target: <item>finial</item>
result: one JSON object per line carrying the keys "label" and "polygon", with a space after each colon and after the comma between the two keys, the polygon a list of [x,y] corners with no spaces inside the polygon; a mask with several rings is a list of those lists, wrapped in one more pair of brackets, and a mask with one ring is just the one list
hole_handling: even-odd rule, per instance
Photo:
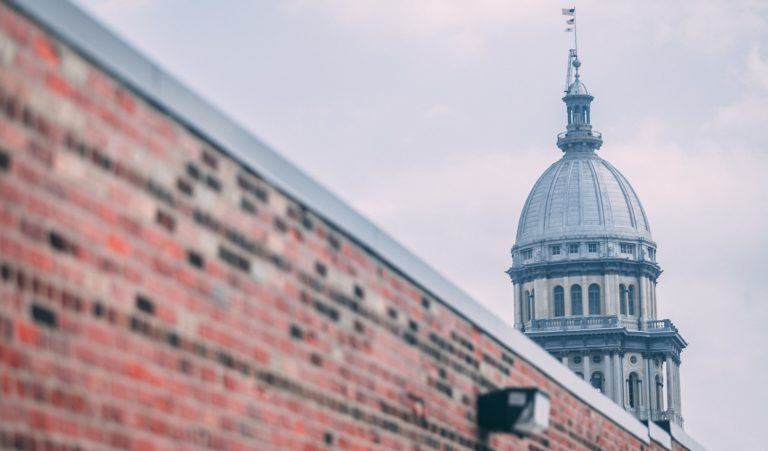
{"label": "finial", "polygon": [[577,58],[575,59],[574,59],[572,64],[575,69],[575,78],[578,80],[580,76],[579,71],[581,64],[580,60]]}

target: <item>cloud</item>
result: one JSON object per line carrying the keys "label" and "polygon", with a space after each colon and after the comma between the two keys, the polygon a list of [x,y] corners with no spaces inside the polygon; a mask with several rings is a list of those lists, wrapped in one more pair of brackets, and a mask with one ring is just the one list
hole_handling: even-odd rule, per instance
{"label": "cloud", "polygon": [[[288,8],[295,13],[319,13],[356,32],[367,34],[374,34],[414,42],[427,42],[462,57],[473,57],[483,53],[491,37],[504,30],[509,31],[523,24],[530,25],[542,17],[540,10],[551,7],[543,2],[529,0],[513,2],[505,0],[477,0],[470,2],[459,0],[389,0],[385,1],[371,0],[323,0],[319,1],[293,0]],[[555,17],[558,10],[552,9]]]}
{"label": "cloud", "polygon": [[727,135],[730,140],[735,139],[755,147],[764,148],[764,132],[768,126],[768,58],[763,57],[758,47],[754,45],[745,59],[743,72],[741,76],[742,90],[738,99],[731,103],[718,108],[712,120],[703,127],[721,135]]}

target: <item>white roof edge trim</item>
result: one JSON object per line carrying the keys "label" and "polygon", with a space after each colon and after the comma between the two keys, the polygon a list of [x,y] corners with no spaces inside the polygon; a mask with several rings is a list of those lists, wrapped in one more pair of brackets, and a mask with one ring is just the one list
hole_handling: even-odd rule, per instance
{"label": "white roof edge trim", "polygon": [[699,443],[684,431],[681,427],[674,423],[670,423],[670,430],[672,438],[685,447],[692,451],[706,451],[705,447]]}
{"label": "white roof edge trim", "polygon": [[672,450],[672,438],[670,434],[655,423],[653,422],[648,422],[648,427],[650,438],[663,446],[668,450]]}
{"label": "white roof edge trim", "polygon": [[[129,85],[140,95],[152,100],[168,111],[184,124],[197,131],[244,164],[248,165],[284,191],[317,212],[440,299],[587,404],[591,406],[646,444],[650,443],[649,429],[643,424],[607,397],[599,393],[532,341],[493,314],[333,194],[263,143],[251,133],[194,93],[69,1],[57,0],[3,0],[32,17],[111,74]],[[685,434],[687,442],[699,445]]]}

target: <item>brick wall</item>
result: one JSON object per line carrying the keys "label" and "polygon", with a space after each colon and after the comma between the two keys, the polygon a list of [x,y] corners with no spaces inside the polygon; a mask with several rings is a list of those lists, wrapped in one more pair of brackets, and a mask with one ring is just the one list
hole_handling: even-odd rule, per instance
{"label": "brick wall", "polygon": [[[664,449],[656,441],[648,445],[578,398],[355,241],[294,199],[139,96],[6,4],[0,6],[0,447],[15,449],[470,449]],[[475,427],[475,395],[502,386],[539,386],[552,396],[551,426],[545,433],[525,440],[500,434],[481,441]]]}

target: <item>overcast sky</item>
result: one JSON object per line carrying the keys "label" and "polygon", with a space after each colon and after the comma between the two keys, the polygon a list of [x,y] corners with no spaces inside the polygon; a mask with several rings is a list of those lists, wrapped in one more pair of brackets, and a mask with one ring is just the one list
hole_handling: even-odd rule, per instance
{"label": "overcast sky", "polygon": [[[563,3],[537,0],[357,0],[213,1],[77,0],[80,4],[169,71],[348,202],[501,317],[513,323],[513,289],[505,271],[524,199],[540,174],[562,155],[554,140],[566,123],[562,96],[570,34],[564,33]],[[649,217],[663,270],[657,292],[661,317],[671,318],[689,343],[681,367],[685,430],[712,450],[765,450],[768,400],[768,297],[763,290],[768,269],[768,1],[762,0],[579,1],[577,5],[582,79],[594,95],[591,120],[606,142],[598,154],[618,167],[634,186]]]}

